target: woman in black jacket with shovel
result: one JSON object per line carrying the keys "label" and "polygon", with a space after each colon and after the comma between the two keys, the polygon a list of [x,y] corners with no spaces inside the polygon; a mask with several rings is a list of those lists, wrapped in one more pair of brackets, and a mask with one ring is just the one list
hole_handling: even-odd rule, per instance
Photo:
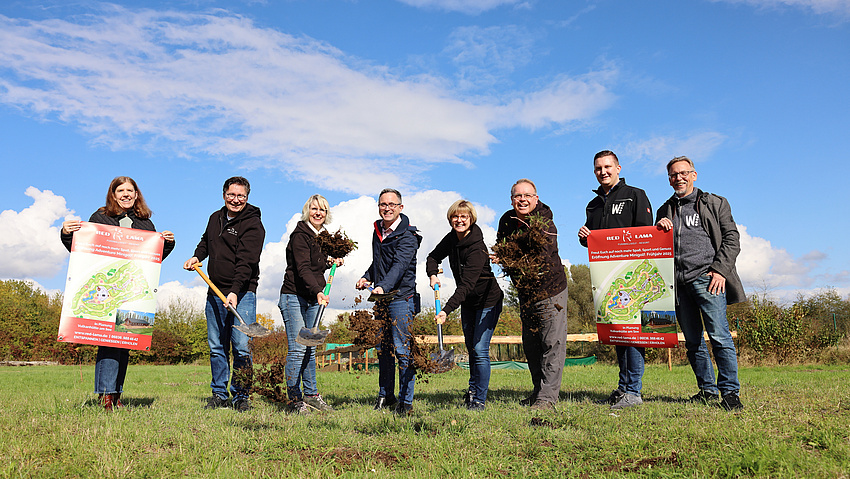
{"label": "woman in black jacket with shovel", "polygon": [[321,304],[328,304],[328,298],[323,291],[326,284],[324,273],[332,264],[342,265],[343,259],[330,258],[322,252],[316,237],[332,219],[327,200],[322,195],[312,195],[302,207],[302,215],[290,237],[286,249],[287,264],[280,296],[279,305],[287,335],[288,349],[285,369],[287,392],[291,412],[303,414],[313,410],[329,411],[334,409],[324,401],[318,392],[316,378],[315,348],[306,346],[296,341],[302,328],[312,328]]}
{"label": "woman in black jacket with shovel", "polygon": [[470,377],[468,390],[464,397],[464,405],[471,410],[484,410],[489,385],[490,369],[489,344],[502,309],[503,294],[490,267],[489,254],[483,238],[482,230],[476,225],[477,215],[474,205],[466,200],[458,200],[448,209],[447,218],[452,229],[427,257],[426,268],[432,289],[441,283],[437,276],[440,262],[447,257],[457,285],[456,289],[435,319],[438,324],[443,324],[449,313],[461,306],[461,322],[469,358]]}
{"label": "woman in black jacket with shovel", "polygon": [[[91,215],[89,222],[150,231],[156,231],[154,224],[149,218],[153,215],[135,181],[131,177],[121,176],[112,179],[106,197],[106,204]],[[114,347],[98,346],[95,369],[95,391],[99,396],[99,400],[106,411],[110,412],[115,408],[123,407],[120,398],[129,360],[129,349]],[[66,220],[63,224],[60,234],[61,239],[66,248],[71,251],[73,234],[81,228],[80,220]],[[164,240],[162,259],[166,258],[175,246],[174,236],[171,231],[163,231],[161,234]]]}

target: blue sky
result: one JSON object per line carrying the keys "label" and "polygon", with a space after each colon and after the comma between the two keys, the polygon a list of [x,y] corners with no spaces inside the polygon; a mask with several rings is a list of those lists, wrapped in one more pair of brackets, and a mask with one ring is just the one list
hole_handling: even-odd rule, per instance
{"label": "blue sky", "polygon": [[427,296],[424,257],[448,230],[444,211],[461,196],[479,205],[482,228],[492,244],[496,218],[509,207],[509,185],[526,176],[536,181],[541,200],[553,207],[564,263],[587,263],[587,253],[575,239],[596,182],[592,173],[592,156],[602,148],[617,151],[628,183],[645,189],[655,208],[672,194],[663,167],[672,156],[687,155],[697,162],[697,187],[728,197],[743,237],[738,269],[749,293],[766,292],[782,300],[830,286],[850,295],[850,258],[842,181],[850,122],[850,3],[846,0],[747,0],[624,2],[604,1],[432,0],[364,1],[318,0],[196,2],[2,2],[0,15],[0,155],[4,168],[0,222],[0,278],[31,279],[50,291],[63,288],[68,255],[57,238],[64,217],[87,217],[103,203],[110,178],[123,174],[135,178],[153,210],[156,227],[174,231],[178,246],[163,265],[161,302],[176,296],[201,298],[201,281],[180,266],[190,257],[210,213],[222,206],[220,187],[226,177],[241,174],[252,180],[251,203],[261,207],[267,234],[261,265],[260,310],[280,317],[274,306],[285,266],[284,248],[306,197],[317,192],[329,198],[336,220],[330,229],[341,227],[362,246],[337,274],[331,307],[339,311],[353,307],[354,283],[369,263],[370,222],[377,218],[374,194],[388,185],[404,192],[405,212],[422,232],[420,291]]}

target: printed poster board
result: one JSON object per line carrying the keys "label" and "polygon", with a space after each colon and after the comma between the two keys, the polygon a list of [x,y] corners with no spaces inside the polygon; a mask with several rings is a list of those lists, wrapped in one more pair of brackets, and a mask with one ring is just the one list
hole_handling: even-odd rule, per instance
{"label": "printed poster board", "polygon": [[150,346],[156,310],[156,293],[158,286],[164,241],[160,234],[156,232],[83,222],[80,229],[74,233],[57,341],[141,350],[149,350]]}
{"label": "printed poster board", "polygon": [[588,237],[588,248],[593,296],[599,340],[604,344],[661,348],[678,347],[678,325],[676,320],[675,307],[673,244],[673,233],[660,230],[654,226],[593,230]]}

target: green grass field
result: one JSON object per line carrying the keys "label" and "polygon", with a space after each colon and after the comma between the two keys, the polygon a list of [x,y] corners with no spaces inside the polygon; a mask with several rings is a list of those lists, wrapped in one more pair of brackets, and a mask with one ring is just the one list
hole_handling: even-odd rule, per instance
{"label": "green grass field", "polygon": [[240,414],[230,410],[203,410],[209,393],[209,371],[206,365],[168,366],[130,366],[123,398],[129,407],[108,415],[92,402],[93,366],[0,367],[3,398],[0,408],[0,477],[440,477],[461,478],[482,477],[848,477],[850,465],[850,366],[791,366],[741,369],[743,411],[732,413],[713,407],[682,402],[697,390],[690,367],[649,365],[644,380],[644,406],[615,413],[594,403],[616,386],[617,367],[601,364],[565,368],[561,401],[555,412],[536,413],[517,404],[528,392],[529,379],[526,371],[493,370],[487,411],[475,413],[459,407],[468,376],[466,371],[454,371],[417,382],[414,414],[409,419],[371,410],[377,388],[377,374],[319,373],[320,390],[336,412],[303,416],[287,415],[280,406],[257,399],[253,411]]}

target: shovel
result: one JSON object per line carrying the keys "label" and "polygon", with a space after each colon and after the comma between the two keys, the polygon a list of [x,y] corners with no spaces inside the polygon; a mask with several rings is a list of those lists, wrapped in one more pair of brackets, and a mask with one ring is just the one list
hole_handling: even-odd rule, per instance
{"label": "shovel", "polygon": [[220,299],[225,305],[228,311],[234,315],[238,320],[240,324],[234,324],[233,327],[234,328],[250,337],[255,338],[268,336],[271,332],[260,324],[256,322],[249,325],[245,323],[242,317],[232,305],[228,303],[226,298],[223,294],[211,281],[208,277],[201,269],[200,261],[192,266]]}
{"label": "shovel", "polygon": [[377,293],[377,294],[373,292],[374,288],[374,284],[372,283],[367,284],[367,288],[371,293],[367,300],[371,302],[388,301],[393,300],[398,292],[399,291],[395,290],[385,293]]}
{"label": "shovel", "polygon": [[[318,328],[319,323],[325,309],[326,304],[320,304],[312,328],[302,327],[296,339],[296,342],[308,347],[315,347],[323,344],[330,331],[326,330],[319,331]],[[329,295],[330,290],[336,269],[336,262],[331,267],[328,280],[323,292],[325,296]]]}
{"label": "shovel", "polygon": [[[431,354],[431,359],[436,365],[436,373],[441,373],[450,370],[454,365],[454,350],[445,350],[443,341],[442,324],[437,324],[437,332],[439,351]],[[435,298],[435,315],[439,314],[441,310],[441,304],[439,292],[439,284],[434,284]]]}

